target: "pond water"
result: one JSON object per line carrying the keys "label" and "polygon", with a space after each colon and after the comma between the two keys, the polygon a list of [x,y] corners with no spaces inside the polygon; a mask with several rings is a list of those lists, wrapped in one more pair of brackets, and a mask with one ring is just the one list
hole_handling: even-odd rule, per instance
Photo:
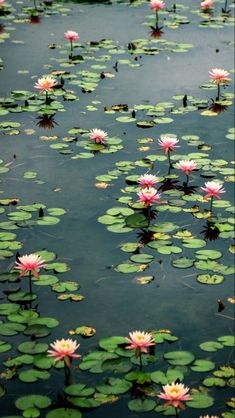
{"label": "pond water", "polygon": [[[233,329],[234,325],[233,239],[234,211],[234,141],[233,75],[234,71],[233,18],[234,4],[215,1],[211,13],[201,12],[199,1],[184,0],[174,5],[167,0],[165,10],[159,12],[159,29],[155,28],[155,14],[146,0],[101,2],[90,1],[38,3],[35,11],[33,2],[12,0],[0,6],[2,59],[0,117],[1,136],[0,255],[1,264],[0,349],[2,359],[0,373],[1,417],[17,417],[78,418],[82,416],[101,418],[177,416],[174,407],[163,408],[163,401],[157,397],[164,384],[178,380],[190,388],[192,398],[178,414],[185,418],[209,416],[234,417]],[[47,357],[48,344],[63,338],[76,339],[80,344],[78,351],[82,357],[72,363],[71,374],[64,393],[63,361],[57,367]],[[34,301],[28,301],[28,277],[19,278],[14,269],[15,258],[37,251],[48,264],[40,272],[40,279],[33,279]],[[127,337],[134,330],[151,332],[156,343],[154,352],[142,356],[142,370],[133,350],[125,350],[125,340],[113,336]],[[157,175],[161,202],[152,205],[150,214],[138,201],[138,178],[146,173]],[[33,86],[38,79],[51,74],[60,84],[52,93],[48,104]],[[213,199],[213,212],[201,188],[207,181],[219,181],[226,191],[219,200]],[[171,165],[159,146],[158,139],[165,136],[178,137],[180,149],[170,153]],[[220,95],[208,76],[213,67],[229,71],[230,82],[220,85]],[[197,162],[197,170],[190,173],[187,185],[185,174],[177,169],[176,162],[187,159]],[[95,127],[108,133],[107,146],[96,144],[89,139],[89,131]],[[68,30],[78,31],[80,39],[74,43],[73,56],[63,33]],[[73,330],[83,326],[93,327],[97,333],[86,339]],[[87,393],[70,385],[80,383],[90,387]]]}

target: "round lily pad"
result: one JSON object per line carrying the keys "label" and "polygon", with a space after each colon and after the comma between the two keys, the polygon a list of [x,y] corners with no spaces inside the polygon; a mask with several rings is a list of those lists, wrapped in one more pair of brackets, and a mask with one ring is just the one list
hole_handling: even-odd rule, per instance
{"label": "round lily pad", "polygon": [[215,275],[217,274],[212,275],[208,274],[201,274],[197,276],[197,281],[198,281],[203,284],[215,285],[220,284],[224,281],[224,276],[220,275]]}
{"label": "round lily pad", "polygon": [[148,399],[143,400],[143,401],[140,399],[136,399],[128,402],[128,407],[131,411],[138,412],[147,412],[153,410],[156,405],[156,402],[152,400]]}
{"label": "round lily pad", "polygon": [[186,257],[182,257],[172,261],[172,265],[177,268],[189,268],[193,266],[195,260],[194,259],[190,259]]}
{"label": "round lily pad", "polygon": [[46,418],[81,418],[82,416],[81,412],[77,409],[69,408],[56,408],[49,412],[46,416]]}
{"label": "round lily pad", "polygon": [[213,405],[214,401],[214,399],[210,396],[204,393],[202,393],[198,391],[199,392],[192,393],[192,400],[188,401],[187,401],[186,405],[191,408],[201,409],[202,408],[207,408]]}
{"label": "round lily pad", "polygon": [[221,342],[215,341],[208,341],[200,344],[200,348],[205,351],[212,352],[214,352],[218,350],[223,348],[223,344],[219,343]]}
{"label": "round lily pad", "polygon": [[194,353],[192,353],[188,351],[171,351],[173,352],[168,352],[164,354],[164,357],[170,364],[178,366],[184,366],[189,364],[193,362],[195,358],[193,354]]}
{"label": "round lily pad", "polygon": [[50,406],[52,402],[50,398],[46,396],[34,394],[32,395],[24,396],[17,399],[15,403],[16,407],[19,409],[24,411],[25,410],[31,407],[35,406],[38,408],[42,409],[46,408]]}
{"label": "round lily pad", "polygon": [[215,363],[209,360],[199,359],[198,359],[192,364],[191,369],[196,372],[207,372],[213,370],[215,367]]}

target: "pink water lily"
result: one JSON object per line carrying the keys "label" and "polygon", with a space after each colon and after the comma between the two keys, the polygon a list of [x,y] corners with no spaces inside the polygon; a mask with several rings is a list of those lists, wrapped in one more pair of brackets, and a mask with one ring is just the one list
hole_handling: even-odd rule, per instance
{"label": "pink water lily", "polygon": [[77,32],[68,30],[68,31],[64,33],[64,37],[69,40],[71,41],[78,40],[80,37]]}
{"label": "pink water lily", "polygon": [[168,154],[170,150],[171,151],[175,152],[175,148],[180,147],[176,144],[180,141],[177,140],[177,138],[171,137],[161,137],[158,141],[159,144],[161,149],[163,149],[165,154]]}
{"label": "pink water lily", "polygon": [[197,169],[197,164],[192,160],[180,160],[177,164],[176,162],[176,167],[180,169],[181,171],[185,172],[186,175],[189,176],[190,172]]}
{"label": "pink water lily", "polygon": [[212,82],[216,82],[217,86],[218,85],[222,82],[222,83],[226,83],[226,82],[230,81],[229,77],[229,72],[225,70],[217,68],[213,68],[210,72],[209,70],[209,76],[212,80]]}
{"label": "pink water lily", "polygon": [[207,415],[205,416],[201,416],[198,418],[220,418],[217,416],[211,416]]}
{"label": "pink water lily", "polygon": [[151,0],[150,3],[150,8],[153,10],[157,10],[155,11],[162,10],[165,8],[165,3],[161,0]]}
{"label": "pink water lily", "polygon": [[104,131],[100,129],[95,128],[91,130],[90,131],[89,135],[90,139],[95,140],[96,143],[99,144],[104,144],[108,136],[108,134]]}
{"label": "pink water lily", "polygon": [[0,0],[0,6],[3,6],[5,2],[5,0]]}
{"label": "pink water lily", "polygon": [[158,194],[156,189],[152,187],[148,187],[150,188],[145,188],[143,189],[138,193],[139,199],[137,202],[144,202],[144,206],[147,207],[151,205],[151,203],[157,203],[160,197],[160,194]]}
{"label": "pink water lily", "polygon": [[154,186],[157,182],[157,177],[155,175],[149,174],[143,174],[145,175],[141,175],[139,179],[137,181],[143,188],[150,187]]}
{"label": "pink water lily", "polygon": [[55,86],[58,84],[56,80],[53,78],[49,76],[45,76],[47,77],[40,78],[34,86],[36,89],[40,89],[40,93],[47,92],[51,92],[53,91]]}
{"label": "pink water lily", "polygon": [[151,334],[146,332],[138,331],[134,331],[129,333],[129,337],[130,338],[126,337],[127,342],[128,342],[131,344],[125,348],[128,349],[137,349],[137,350],[139,354],[142,352],[147,353],[147,347],[155,345],[155,343]]}
{"label": "pink water lily", "polygon": [[179,383],[174,383],[168,384],[163,386],[163,392],[162,392],[158,395],[157,396],[162,399],[169,401],[164,404],[165,407],[171,405],[175,408],[183,408],[183,406],[182,402],[187,401],[192,399],[189,393],[188,393],[190,389],[183,384]]}
{"label": "pink water lily", "polygon": [[223,184],[218,183],[214,181],[210,181],[205,183],[205,187],[202,187],[200,188],[208,194],[205,195],[205,199],[212,198],[214,197],[218,199],[221,199],[220,194],[225,193],[225,189],[223,189]]}
{"label": "pink water lily", "polygon": [[80,345],[81,344],[78,344],[76,340],[74,341],[71,339],[60,339],[62,340],[57,340],[53,343],[50,344],[53,350],[48,350],[48,357],[55,357],[55,362],[57,362],[62,359],[64,359],[65,364],[69,367],[70,367],[72,357],[73,358],[78,358],[82,356],[78,354],[74,354]]}
{"label": "pink water lily", "polygon": [[211,7],[212,9],[214,5],[214,1],[212,0],[204,0],[200,5],[202,10],[205,11],[207,11],[211,9]]}
{"label": "pink water lily", "polygon": [[46,266],[46,264],[44,264],[44,261],[39,255],[35,254],[28,254],[30,255],[25,255],[18,258],[19,261],[16,261],[15,265],[15,269],[20,271],[20,277],[21,277],[25,276],[29,271],[35,278],[39,279],[39,275],[36,269],[39,269]]}

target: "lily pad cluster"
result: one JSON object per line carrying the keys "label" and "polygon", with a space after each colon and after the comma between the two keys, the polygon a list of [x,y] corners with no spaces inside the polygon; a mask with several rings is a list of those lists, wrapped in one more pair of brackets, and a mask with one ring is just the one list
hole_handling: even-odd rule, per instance
{"label": "lily pad cluster", "polygon": [[[213,214],[205,206],[206,201],[202,196],[199,186],[202,180],[199,178],[217,178],[226,184],[234,181],[233,176],[233,165],[225,160],[214,160],[209,153],[211,146],[206,147],[208,152],[191,152],[187,154],[174,154],[171,158],[170,170],[166,173],[165,169],[167,157],[157,152],[157,145],[153,138],[144,138],[137,141],[142,144],[146,143],[153,153],[145,156],[142,160],[117,162],[115,169],[102,176],[98,176],[96,180],[113,183],[117,178],[125,176],[126,186],[121,187],[121,195],[116,199],[124,206],[115,206],[107,210],[105,214],[99,217],[98,221],[106,226],[108,230],[115,233],[130,234],[131,238],[121,244],[121,249],[127,253],[131,253],[130,259],[116,266],[116,270],[122,273],[131,273],[142,272],[150,267],[152,273],[151,265],[156,263],[160,256],[163,263],[165,255],[168,262],[170,254],[172,267],[177,268],[192,268],[203,271],[195,275],[198,281],[203,284],[221,284],[226,276],[235,274],[233,266],[223,262],[223,252],[214,249],[211,244],[216,238],[225,239],[233,238],[233,216],[234,208],[231,201],[221,199],[215,202]],[[139,188],[138,179],[144,170],[156,174],[158,182],[158,189],[161,194],[161,204],[153,205],[149,210],[140,203],[136,203]],[[198,170],[192,177],[191,183],[183,182],[174,162],[181,160],[191,160],[196,161]],[[202,144],[198,136],[189,135],[181,137],[181,146],[196,146],[200,149]],[[172,220],[173,215],[183,213],[184,217],[180,222],[176,223]],[[200,228],[196,228],[192,223],[192,217],[207,223],[201,223]],[[137,241],[133,239],[133,231],[137,231]],[[229,245],[226,259],[233,250]],[[190,220],[187,224],[185,216]],[[133,171],[138,171],[138,174],[133,174]],[[162,218],[166,219],[166,213],[168,216],[165,222]],[[155,164],[158,171],[154,170]]]}
{"label": "lily pad cluster", "polygon": [[[127,341],[125,337],[119,336],[105,337],[100,340],[98,350],[92,351],[82,357],[79,366],[79,374],[74,370],[75,382],[68,384],[63,390],[63,402],[54,403],[54,399],[48,395],[29,394],[25,396],[18,397],[15,402],[16,408],[22,412],[24,416],[40,416],[40,409],[45,409],[46,417],[81,417],[85,411],[110,403],[120,401],[125,402],[130,411],[140,412],[154,411],[164,416],[174,413],[171,405],[164,409],[156,396],[163,385],[170,384],[175,381],[183,382],[187,376],[191,375],[195,386],[190,388],[192,399],[186,403],[187,408],[201,409],[213,407],[215,394],[212,390],[212,386],[216,389],[225,386],[234,387],[234,369],[230,366],[221,364],[217,367],[212,355],[208,358],[197,358],[191,351],[181,350],[169,350],[168,346],[179,340],[168,330],[153,330],[152,333],[156,348],[143,356],[141,369],[140,361],[132,350],[126,350]],[[5,371],[0,374],[2,378],[9,381],[16,378],[25,383],[31,384],[40,380],[48,380],[55,366],[57,370],[62,367],[62,362],[54,363],[52,359],[47,357],[46,353],[48,344],[37,342],[38,338],[48,335],[53,327],[57,326],[58,322],[52,318],[42,318],[33,310],[23,311],[18,304],[2,304],[0,311],[1,316],[6,316],[9,326],[0,325],[2,335],[14,335],[12,331],[21,331],[25,336],[33,334],[37,341],[21,342],[17,347],[19,354],[4,361]],[[218,338],[219,349],[227,349],[235,345],[232,336],[226,335]],[[224,407],[227,411],[222,416],[227,417],[233,413],[234,406],[231,398]],[[92,374],[93,386],[82,383],[84,374],[85,379],[88,372]],[[3,353],[10,350],[11,346],[2,340],[0,348]],[[212,342],[206,342],[200,345],[203,350],[212,345]]]}

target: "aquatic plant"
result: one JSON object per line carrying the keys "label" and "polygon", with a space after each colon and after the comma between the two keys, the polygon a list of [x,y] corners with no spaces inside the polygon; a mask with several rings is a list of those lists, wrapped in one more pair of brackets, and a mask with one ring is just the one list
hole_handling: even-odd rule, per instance
{"label": "aquatic plant", "polygon": [[163,10],[165,7],[165,3],[161,0],[151,0],[150,3],[150,9],[155,10],[156,14],[156,28],[158,28],[158,19],[159,19],[158,15],[158,11]]}
{"label": "aquatic plant", "polygon": [[64,37],[68,40],[70,41],[70,46],[71,56],[73,52],[73,41],[80,39],[80,37],[77,32],[69,30],[64,33]]}
{"label": "aquatic plant", "polygon": [[134,331],[129,333],[129,339],[127,336],[126,339],[130,344],[130,345],[125,347],[125,348],[130,350],[135,349],[135,354],[136,358],[139,358],[140,362],[140,370],[142,367],[142,353],[148,353],[147,347],[153,346],[156,344],[155,343],[151,334],[143,331]]}
{"label": "aquatic plant", "polygon": [[157,203],[160,198],[160,194],[158,194],[156,189],[152,187],[148,187],[150,188],[145,188],[141,190],[141,191],[137,193],[139,197],[139,200],[136,202],[143,202],[145,207],[147,207],[151,206],[152,203]]}
{"label": "aquatic plant", "polygon": [[143,174],[145,175],[141,175],[139,179],[137,181],[141,186],[143,188],[154,187],[154,186],[158,181],[157,177],[155,175],[149,174]]}
{"label": "aquatic plant", "polygon": [[191,160],[180,160],[177,164],[176,162],[176,167],[182,171],[186,174],[186,179],[187,177],[186,183],[188,183],[189,176],[191,172],[197,169],[197,165],[195,161]]}
{"label": "aquatic plant", "polygon": [[202,10],[205,12],[211,11],[211,9],[212,9],[214,5],[214,1],[212,0],[204,0],[200,5]]}
{"label": "aquatic plant", "polygon": [[207,193],[204,197],[206,199],[212,198],[211,199],[210,212],[212,212],[213,199],[214,197],[217,199],[221,199],[220,194],[225,193],[225,189],[223,189],[223,184],[213,181],[211,181],[205,183],[205,187],[201,187],[201,189]]}
{"label": "aquatic plant", "polygon": [[217,97],[219,101],[220,93],[220,85],[221,83],[225,84],[229,82],[230,80],[229,76],[229,72],[225,70],[217,68],[213,68],[210,72],[209,70],[209,76],[212,80],[211,81],[216,83],[218,90]]}
{"label": "aquatic plant", "polygon": [[162,392],[158,395],[157,396],[161,399],[167,400],[167,401],[164,405],[165,409],[166,408],[171,405],[175,408],[176,413],[176,417],[178,417],[178,408],[181,409],[185,409],[185,405],[182,403],[186,401],[192,400],[192,398],[189,393],[188,393],[190,389],[183,384],[181,383],[177,383],[173,382],[170,384],[164,385],[163,388],[163,392]]}
{"label": "aquatic plant", "polygon": [[39,269],[46,266],[43,259],[38,255],[36,254],[28,254],[30,255],[26,255],[19,257],[18,256],[18,261],[15,262],[15,268],[16,270],[20,270],[20,277],[22,277],[29,273],[29,290],[31,294],[32,292],[32,284],[31,280],[32,274],[35,278],[39,279],[39,275],[37,271],[37,269]]}
{"label": "aquatic plant", "polygon": [[64,361],[65,382],[66,384],[68,383],[68,379],[70,375],[70,368],[72,359],[76,359],[81,357],[81,355],[77,354],[75,354],[75,351],[79,348],[80,344],[75,340],[74,342],[72,339],[64,339],[64,338],[60,340],[57,340],[53,343],[50,344],[53,350],[49,349],[48,351],[47,349],[47,356],[49,357],[53,357],[55,358],[55,362],[57,362],[63,359]]}
{"label": "aquatic plant", "polygon": [[39,78],[37,82],[34,86],[35,88],[40,90],[40,94],[45,92],[46,94],[46,103],[47,105],[50,100],[49,99],[48,92],[52,92],[54,91],[54,87],[58,85],[57,81],[52,77],[48,76],[44,76],[46,77]]}
{"label": "aquatic plant", "polygon": [[104,131],[100,129],[95,128],[91,130],[90,129],[89,137],[91,140],[95,140],[95,143],[100,144],[105,144],[105,142],[108,136],[108,134]]}

